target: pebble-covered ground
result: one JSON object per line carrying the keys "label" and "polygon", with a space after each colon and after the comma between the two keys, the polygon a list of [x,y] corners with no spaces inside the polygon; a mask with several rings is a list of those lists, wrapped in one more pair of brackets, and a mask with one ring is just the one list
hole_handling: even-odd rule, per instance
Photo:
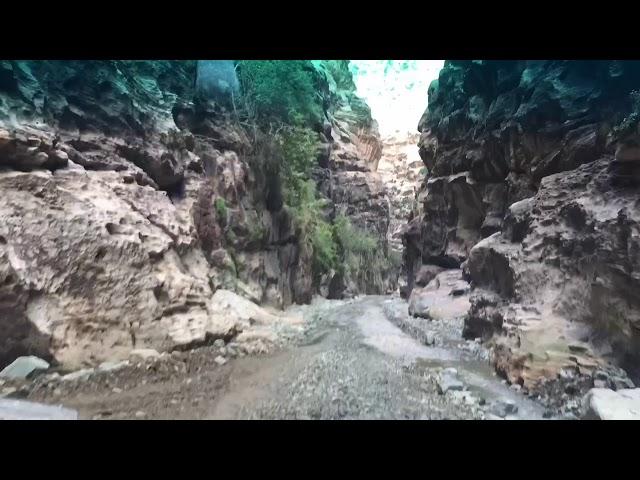
{"label": "pebble-covered ground", "polygon": [[60,405],[78,410],[80,418],[91,419],[429,419],[467,419],[542,418],[544,409],[507,386],[493,373],[486,360],[486,353],[481,346],[459,340],[459,324],[432,322],[427,340],[415,338],[400,329],[407,303],[398,298],[379,296],[346,301],[320,301],[310,306],[295,307],[307,320],[305,332],[289,340],[289,346],[267,354],[255,354],[236,344],[217,344],[189,351],[135,359],[68,376],[48,373],[28,382],[4,384],[3,389],[14,389],[10,397]]}

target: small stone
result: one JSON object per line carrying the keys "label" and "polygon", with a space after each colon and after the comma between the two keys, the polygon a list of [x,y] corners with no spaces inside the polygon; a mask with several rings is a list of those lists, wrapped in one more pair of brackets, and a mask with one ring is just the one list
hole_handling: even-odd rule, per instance
{"label": "small stone", "polygon": [[49,156],[44,152],[38,152],[34,157],[34,159],[35,165],[39,166],[43,165],[49,160]]}
{"label": "small stone", "polygon": [[227,347],[227,355],[231,357],[235,357],[237,356],[237,352],[233,349],[229,347]]}
{"label": "small stone", "polygon": [[608,381],[599,379],[595,379],[597,380],[594,380],[593,385],[594,388],[607,388],[608,385]]}
{"label": "small stone", "polygon": [[220,356],[217,356],[214,360],[217,364],[221,366],[227,363],[227,361],[224,357]]}
{"label": "small stone", "polygon": [[224,347],[225,345],[225,343],[223,339],[216,339],[214,342],[214,346],[218,348]]}
{"label": "small stone", "polygon": [[11,395],[17,392],[17,388],[13,387],[7,387],[3,389],[0,394],[0,397],[6,397]]}
{"label": "small stone", "polygon": [[112,390],[112,392],[117,394],[122,393],[122,389],[115,387]]}
{"label": "small stone", "polygon": [[138,418],[142,418],[146,417],[146,413],[143,411],[138,411],[135,413],[135,417]]}
{"label": "small stone", "polygon": [[427,346],[431,346],[434,345],[435,341],[435,334],[434,336],[433,332],[427,332],[425,336],[425,343]]}
{"label": "small stone", "polygon": [[457,370],[451,368],[447,368],[442,372],[437,381],[438,389],[439,394],[444,394],[450,391],[460,391],[464,390],[464,385],[461,381],[457,379]]}
{"label": "small stone", "polygon": [[138,357],[144,359],[152,358],[156,358],[160,356],[159,352],[153,349],[135,349],[130,352],[130,356],[133,357]]}
{"label": "small stone", "polygon": [[521,390],[522,388],[522,386],[518,384],[512,384],[511,386],[510,384],[510,389],[513,390],[517,392]]}
{"label": "small stone", "polygon": [[574,353],[584,353],[588,351],[588,347],[584,345],[580,344],[571,344],[569,345],[568,346],[569,350]]}
{"label": "small stone", "polygon": [[170,402],[171,405],[175,405],[179,403],[180,402],[176,399],[171,399]]}
{"label": "small stone", "polygon": [[470,405],[475,405],[477,401],[478,400],[474,397],[470,395],[468,395],[464,397],[464,400],[465,404]]}
{"label": "small stone", "polygon": [[518,407],[513,402],[506,400],[508,401],[497,401],[492,404],[489,410],[492,413],[502,418],[503,418],[510,414],[514,414],[518,412]]}
{"label": "small stone", "polygon": [[227,351],[225,347],[220,347],[219,350],[219,354],[223,356],[227,354]]}
{"label": "small stone", "polygon": [[129,365],[129,362],[125,360],[126,361],[116,362],[104,362],[102,363],[98,366],[98,370],[107,372],[114,371],[115,371],[128,365]]}
{"label": "small stone", "polygon": [[486,420],[502,420],[505,419],[501,417],[493,414],[491,413],[487,413],[485,417]]}
{"label": "small stone", "polygon": [[61,376],[58,372],[54,372],[46,376],[46,380],[49,381],[53,381],[58,379],[62,377]]}
{"label": "small stone", "polygon": [[562,379],[569,380],[567,379],[572,379],[576,376],[574,370],[568,369],[564,369],[564,368],[559,371],[559,377]]}
{"label": "small stone", "polygon": [[604,371],[600,370],[596,370],[593,375],[593,378],[597,380],[607,381],[609,378],[609,374]]}
{"label": "small stone", "polygon": [[613,390],[633,389],[635,386],[631,380],[627,378],[617,377],[612,378]]}
{"label": "small stone", "polygon": [[82,369],[68,374],[61,377],[61,380],[65,381],[69,381],[81,379],[83,380],[88,378],[95,371],[92,369]]}
{"label": "small stone", "polygon": [[184,357],[184,353],[180,351],[176,350],[173,350],[170,355],[172,359],[180,360]]}
{"label": "small stone", "polygon": [[0,372],[0,377],[15,379],[26,379],[35,372],[48,369],[50,365],[44,360],[35,356],[24,356],[18,358]]}

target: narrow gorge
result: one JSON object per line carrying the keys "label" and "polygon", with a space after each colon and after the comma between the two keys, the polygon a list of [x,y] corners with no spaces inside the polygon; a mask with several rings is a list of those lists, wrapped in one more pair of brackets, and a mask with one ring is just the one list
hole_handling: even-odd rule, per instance
{"label": "narrow gorge", "polygon": [[640,216],[640,61],[361,61],[335,60],[61,61],[0,61],[0,418],[165,419],[511,419],[640,418]]}

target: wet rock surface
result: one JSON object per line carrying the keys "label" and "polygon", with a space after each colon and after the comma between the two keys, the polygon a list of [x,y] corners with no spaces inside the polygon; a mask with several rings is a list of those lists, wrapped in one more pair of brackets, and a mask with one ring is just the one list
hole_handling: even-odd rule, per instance
{"label": "wet rock surface", "polygon": [[[338,301],[315,300],[311,306],[293,307],[287,313],[292,316],[303,315],[306,320],[304,329],[278,332],[279,344],[268,349],[261,349],[259,344],[223,343],[146,358],[134,357],[116,366],[104,365],[66,380],[54,371],[28,381],[13,381],[11,397],[67,407],[78,411],[81,419],[241,418],[250,419],[501,419],[490,411],[502,402],[513,406],[505,408],[507,418],[543,418],[543,407],[511,389],[495,376],[488,364],[464,349],[465,342],[444,347],[426,346],[400,330],[390,319],[393,312],[407,316],[407,303],[399,298],[379,297],[364,297],[355,300]],[[447,333],[444,323],[435,329],[441,338],[460,337],[461,325]]]}
{"label": "wet rock surface", "polygon": [[78,420],[78,413],[74,410],[53,406],[18,400],[0,399],[0,420]]}

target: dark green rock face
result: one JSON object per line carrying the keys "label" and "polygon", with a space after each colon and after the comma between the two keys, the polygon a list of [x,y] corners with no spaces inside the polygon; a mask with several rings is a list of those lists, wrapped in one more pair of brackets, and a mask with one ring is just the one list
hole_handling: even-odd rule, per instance
{"label": "dark green rock face", "polygon": [[207,98],[216,99],[228,102],[240,94],[240,86],[233,60],[197,60],[196,93]]}
{"label": "dark green rock face", "polygon": [[66,130],[82,132],[100,132],[113,135],[124,134],[144,136],[154,129],[161,129],[172,117],[172,107],[181,98],[192,99],[196,68],[196,61],[127,61],[106,60],[102,61],[0,61],[0,120],[27,121],[39,121]]}
{"label": "dark green rock face", "polygon": [[[419,131],[429,134],[430,140],[423,138],[420,145],[422,158],[433,174],[441,176],[470,170],[478,180],[503,180],[509,172],[524,173],[535,182],[549,174],[574,168],[583,163],[594,160],[606,150],[606,135],[628,115],[632,107],[630,92],[640,87],[640,61],[584,61],[548,60],[544,61],[447,61],[437,80],[430,87],[428,108],[420,122]],[[434,138],[437,142],[438,154],[434,154]]]}
{"label": "dark green rock face", "polygon": [[[578,368],[581,375],[591,375],[594,361],[616,363],[637,379],[640,313],[637,291],[640,287],[639,227],[640,141],[639,117],[640,61],[579,61],[557,60],[491,61],[447,61],[438,79],[430,85],[429,105],[420,122],[420,153],[429,173],[420,196],[423,206],[405,233],[407,271],[410,277],[423,264],[462,265],[476,290],[465,332],[470,337],[502,335],[506,343],[493,352],[496,367],[509,381],[534,390],[542,378],[554,380],[560,368]],[[576,357],[576,349],[588,353],[589,361]]]}

